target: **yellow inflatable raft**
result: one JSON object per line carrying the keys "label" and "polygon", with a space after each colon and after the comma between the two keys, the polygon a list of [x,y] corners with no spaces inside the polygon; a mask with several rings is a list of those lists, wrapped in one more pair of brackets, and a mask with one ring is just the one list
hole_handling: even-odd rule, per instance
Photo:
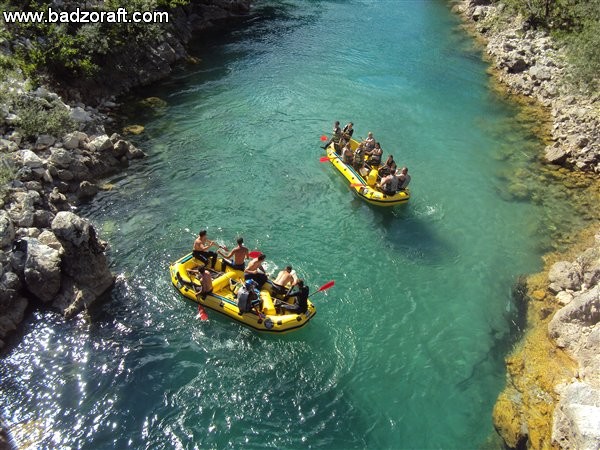
{"label": "yellow inflatable raft", "polygon": [[[172,282],[178,291],[186,297],[202,305],[227,316],[258,331],[273,333],[284,333],[299,329],[306,325],[316,315],[316,309],[309,299],[306,313],[297,314],[275,305],[284,300],[274,293],[273,285],[271,280],[264,284],[260,292],[260,311],[256,308],[250,312],[246,312],[241,315],[238,306],[236,294],[244,282],[244,272],[227,267],[225,271],[209,269],[213,280],[213,293],[208,295],[204,299],[195,291],[200,290],[200,282],[194,274],[187,271],[197,269],[204,264],[193,257],[191,253],[170,264],[170,274]],[[219,257],[216,267],[220,269],[222,261]]]}
{"label": "yellow inflatable raft", "polygon": [[[393,195],[386,195],[375,187],[377,179],[377,171],[373,169],[370,173],[364,176],[356,170],[350,165],[344,163],[340,155],[336,153],[333,142],[326,149],[328,159],[333,165],[346,179],[349,182],[351,190],[360,198],[373,205],[387,207],[394,206],[408,202],[410,195],[408,188],[400,191]],[[353,139],[350,140],[352,152],[358,147],[359,143]]]}

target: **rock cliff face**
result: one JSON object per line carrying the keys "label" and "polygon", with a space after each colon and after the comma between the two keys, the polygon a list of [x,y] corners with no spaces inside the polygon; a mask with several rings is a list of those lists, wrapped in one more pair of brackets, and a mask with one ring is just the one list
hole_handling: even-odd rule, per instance
{"label": "rock cliff face", "polygon": [[[165,26],[162,36],[154,41],[141,44],[134,42],[124,46],[117,52],[108,53],[102,62],[102,71],[92,79],[82,79],[73,80],[66,86],[59,85],[55,88],[64,97],[85,101],[87,103],[98,102],[105,98],[121,94],[135,87],[142,86],[167,77],[172,71],[176,62],[189,57],[185,46],[197,32],[213,28],[227,20],[249,14],[251,0],[191,0],[189,4],[172,10],[169,15],[169,24]],[[74,93],[78,98],[73,98]]]}
{"label": "rock cliff face", "polygon": [[486,52],[495,70],[494,74],[509,92],[530,97],[549,109],[552,118],[551,143],[546,147],[544,157],[547,162],[589,172],[600,173],[600,95],[591,95],[577,91],[567,80],[570,68],[564,51],[544,31],[531,29],[527,22],[521,18],[507,15],[503,3],[492,4],[488,1],[464,0],[457,3],[455,8],[474,28],[486,41]]}
{"label": "rock cliff face", "polygon": [[[528,322],[530,328],[521,343],[507,359],[507,385],[494,406],[494,425],[509,448],[535,448],[600,449],[600,285],[600,235],[596,234],[593,245],[570,260],[561,260],[547,266],[544,272],[528,277]],[[569,66],[563,50],[543,31],[530,29],[524,20],[507,14],[503,5],[484,0],[464,0],[455,3],[455,9],[478,35],[484,38],[486,52],[492,65],[494,75],[508,92],[532,99],[549,110],[552,118],[550,142],[542,157],[547,163],[594,174],[600,174],[600,97],[585,95],[576,91],[566,82]],[[547,255],[546,260],[557,259],[556,255]],[[592,228],[592,235],[598,232],[596,223]]]}

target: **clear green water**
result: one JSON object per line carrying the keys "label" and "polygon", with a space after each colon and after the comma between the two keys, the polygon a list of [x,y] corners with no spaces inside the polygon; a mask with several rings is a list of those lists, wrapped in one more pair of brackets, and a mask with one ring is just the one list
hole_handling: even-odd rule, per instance
{"label": "clear green water", "polygon": [[[152,116],[143,112],[131,120],[144,123],[146,131],[138,143],[150,156],[110,181],[115,185],[80,210],[100,226],[102,237],[109,240],[114,272],[121,274],[109,301],[94,308],[89,316],[66,322],[52,313],[34,313],[21,340],[0,363],[0,395],[4,415],[22,443],[34,442],[34,448],[110,449],[115,448],[478,448],[492,432],[491,408],[505,380],[503,359],[509,348],[515,312],[510,289],[519,275],[537,270],[545,236],[539,234],[544,208],[506,195],[506,174],[527,165],[541,146],[514,121],[516,111],[490,93],[484,64],[443,1],[261,2],[254,17],[234,31],[200,39],[194,52],[203,62],[182,69],[169,80],[143,92],[166,100],[168,106]],[[266,252],[271,270],[291,263],[314,289],[332,278],[336,287],[314,297],[319,313],[307,328],[284,337],[262,336],[209,312],[209,322],[196,321],[196,309],[170,286],[168,264],[189,250],[196,232],[206,227],[211,237],[229,246],[240,233],[250,246]],[[387,153],[391,153],[413,173],[411,204],[392,210],[375,209],[354,198],[332,166],[320,163],[320,135],[329,132],[333,120],[354,121],[358,137],[373,131]]]}

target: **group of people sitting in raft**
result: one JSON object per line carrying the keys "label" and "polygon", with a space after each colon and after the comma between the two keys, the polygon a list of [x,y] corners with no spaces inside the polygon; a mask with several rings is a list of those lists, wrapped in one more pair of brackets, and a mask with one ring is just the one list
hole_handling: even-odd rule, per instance
{"label": "group of people sitting in raft", "polygon": [[[252,259],[248,248],[243,245],[244,241],[242,237],[237,238],[237,246],[231,250],[207,238],[207,230],[201,230],[194,242],[192,256],[202,264],[196,269],[188,269],[188,274],[197,277],[200,281],[200,289],[195,292],[203,299],[208,295],[213,293],[213,278],[221,275],[229,267],[244,272],[244,281],[236,292],[240,316],[255,309],[257,313],[263,308],[260,304],[260,289],[269,281],[269,277],[263,265],[267,255],[260,253]],[[271,281],[271,294],[277,298],[275,302],[276,308],[299,314],[305,313],[308,308],[308,295],[309,290],[302,279],[297,279],[292,267],[288,265],[278,273],[277,277]],[[221,258],[221,273],[214,270],[219,254]],[[218,248],[217,252],[211,250],[212,246]],[[289,303],[289,299],[295,299],[295,303]],[[251,260],[246,266],[247,259]],[[221,253],[221,249],[228,253]]]}
{"label": "group of people sitting in raft", "polygon": [[339,121],[335,121],[331,139],[323,148],[327,148],[332,143],[337,154],[341,156],[342,161],[356,170],[367,180],[367,184],[372,185],[387,195],[394,195],[398,192],[406,189],[411,179],[407,167],[398,168],[392,154],[386,160],[382,165],[383,151],[379,142],[375,140],[372,132],[368,132],[367,138],[361,141],[355,150],[352,150],[350,141],[354,133],[353,122],[348,123],[342,130]]}

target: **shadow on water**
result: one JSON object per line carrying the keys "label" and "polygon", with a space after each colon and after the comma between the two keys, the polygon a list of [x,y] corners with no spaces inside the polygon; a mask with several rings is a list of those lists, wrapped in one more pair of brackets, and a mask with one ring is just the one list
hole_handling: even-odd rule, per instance
{"label": "shadow on water", "polygon": [[383,208],[364,203],[359,199],[354,200],[366,205],[374,214],[373,222],[378,228],[381,235],[382,241],[386,242],[397,252],[402,254],[411,261],[424,265],[443,265],[455,258],[457,253],[456,247],[447,239],[443,239],[436,231],[430,220],[422,218],[415,214],[411,204],[400,205],[392,208]]}
{"label": "shadow on water", "polygon": [[497,373],[501,372],[505,366],[505,357],[510,354],[516,343],[520,341],[526,328],[527,322],[527,304],[528,300],[527,291],[527,282],[525,276],[519,276],[512,287],[510,302],[507,309],[503,315],[504,321],[508,327],[506,330],[500,330],[490,327],[490,338],[491,344],[489,350],[480,360],[475,363],[469,376],[457,384],[458,389],[465,390],[472,384],[473,380],[482,379],[489,370],[488,365],[492,365]]}

